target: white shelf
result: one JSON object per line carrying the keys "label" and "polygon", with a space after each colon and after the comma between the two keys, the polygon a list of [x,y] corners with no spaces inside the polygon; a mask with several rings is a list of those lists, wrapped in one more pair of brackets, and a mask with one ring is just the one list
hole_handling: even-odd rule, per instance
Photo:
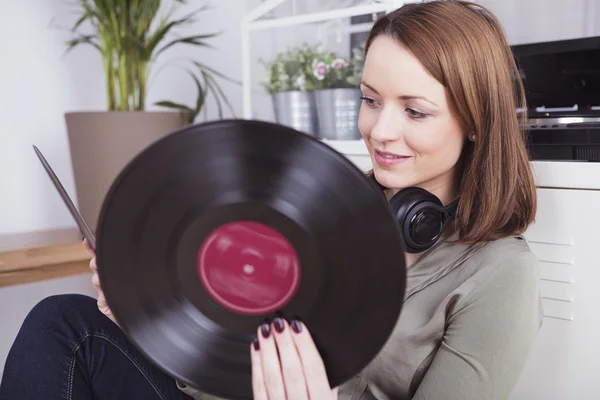
{"label": "white shelf", "polygon": [[321,139],[321,141],[325,143],[339,152],[347,156],[369,156],[368,151],[365,144],[363,140],[333,140]]}
{"label": "white shelf", "polygon": [[573,189],[600,190],[600,163],[590,162],[564,161],[532,161],[532,165],[536,181],[538,187]]}

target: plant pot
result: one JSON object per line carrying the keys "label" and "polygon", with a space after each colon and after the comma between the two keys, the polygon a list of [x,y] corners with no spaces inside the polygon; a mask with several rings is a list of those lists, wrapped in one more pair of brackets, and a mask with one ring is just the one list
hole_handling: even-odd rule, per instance
{"label": "plant pot", "polygon": [[90,229],[95,232],[98,218],[106,193],[119,173],[135,156],[152,143],[186,124],[185,114],[177,112],[73,112],[65,114],[77,199],[78,208]]}
{"label": "plant pot", "polygon": [[318,130],[317,112],[314,97],[312,92],[302,91],[288,91],[288,92],[271,93],[276,121],[278,123],[290,127],[315,137],[318,137],[319,128]]}
{"label": "plant pot", "polygon": [[361,104],[361,93],[359,89],[351,88],[335,88],[333,89],[324,89],[315,91],[315,101],[318,112],[318,122],[320,135],[322,139],[339,140],[360,140],[362,136],[358,128],[358,116]]}

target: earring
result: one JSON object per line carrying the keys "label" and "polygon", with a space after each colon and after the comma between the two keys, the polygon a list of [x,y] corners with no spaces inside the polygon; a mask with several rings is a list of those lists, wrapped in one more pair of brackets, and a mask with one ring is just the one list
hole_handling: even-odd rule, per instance
{"label": "earring", "polygon": [[471,134],[470,140],[474,142],[476,138],[476,136],[474,133],[472,136]]}

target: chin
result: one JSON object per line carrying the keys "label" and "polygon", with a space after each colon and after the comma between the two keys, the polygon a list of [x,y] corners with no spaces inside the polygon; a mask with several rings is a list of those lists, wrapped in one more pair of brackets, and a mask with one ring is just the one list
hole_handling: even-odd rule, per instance
{"label": "chin", "polygon": [[374,176],[377,182],[381,185],[387,188],[394,189],[400,189],[408,186],[406,180],[398,177],[398,173],[390,170],[383,169],[377,166],[374,166],[373,169]]}

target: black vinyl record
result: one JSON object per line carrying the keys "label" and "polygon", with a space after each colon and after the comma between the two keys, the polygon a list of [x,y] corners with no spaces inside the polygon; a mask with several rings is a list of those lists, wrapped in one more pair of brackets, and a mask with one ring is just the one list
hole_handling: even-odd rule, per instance
{"label": "black vinyl record", "polygon": [[149,360],[177,380],[209,394],[232,399],[252,397],[250,346],[260,322],[279,313],[285,318],[299,317],[307,326],[321,353],[332,388],[358,374],[378,353],[391,334],[401,311],[406,279],[403,241],[386,200],[380,191],[350,160],[315,138],[278,124],[248,120],[228,120],[189,126],[158,140],[135,157],[116,179],[105,198],[97,229],[97,260],[104,293],[115,318],[133,343]]}

